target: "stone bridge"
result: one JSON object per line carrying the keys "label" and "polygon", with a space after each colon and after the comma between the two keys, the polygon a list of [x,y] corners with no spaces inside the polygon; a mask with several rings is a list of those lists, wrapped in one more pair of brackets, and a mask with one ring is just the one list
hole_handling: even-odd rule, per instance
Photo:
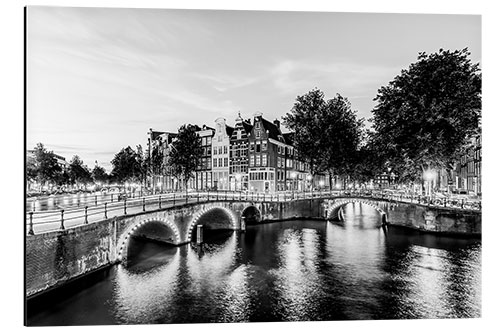
{"label": "stone bridge", "polygon": [[359,203],[373,207],[381,216],[381,221],[382,225],[387,224],[387,212],[390,208],[390,204],[386,201],[377,200],[364,198],[352,197],[347,197],[343,198],[338,198],[326,200],[323,204],[325,207],[325,218],[328,220],[336,220],[343,221],[344,219],[342,207],[347,204],[354,203]]}
{"label": "stone bridge", "polygon": [[26,291],[29,296],[62,284],[103,267],[127,260],[130,238],[141,237],[174,245],[186,244],[196,240],[197,226],[202,225],[204,230],[244,230],[247,224],[254,224],[259,222],[298,219],[343,220],[342,207],[347,204],[359,202],[374,207],[380,214],[382,223],[397,224],[416,229],[421,229],[437,232],[445,231],[459,233],[480,234],[481,226],[481,214],[476,212],[461,212],[451,209],[438,209],[416,204],[390,202],[382,199],[349,197],[325,197],[285,201],[209,201],[201,203],[189,203],[177,206],[115,217],[98,222],[81,225],[76,227],[26,237]]}

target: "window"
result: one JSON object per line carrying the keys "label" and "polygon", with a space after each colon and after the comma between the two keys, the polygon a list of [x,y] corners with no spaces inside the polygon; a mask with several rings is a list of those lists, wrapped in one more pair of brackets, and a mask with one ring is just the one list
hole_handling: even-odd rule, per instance
{"label": "window", "polygon": [[253,167],[254,165],[254,155],[250,155],[250,167]]}
{"label": "window", "polygon": [[260,122],[256,122],[255,125],[256,129],[260,129]]}
{"label": "window", "polygon": [[267,141],[263,141],[262,144],[262,151],[267,151]]}
{"label": "window", "polygon": [[222,142],[222,135],[218,135],[218,142]]}
{"label": "window", "polygon": [[213,150],[213,154],[216,155],[217,153],[217,147],[214,147]]}
{"label": "window", "polygon": [[222,167],[222,158],[219,158],[218,163],[219,167]]}
{"label": "window", "polygon": [[260,153],[261,149],[260,151],[261,146],[260,148],[260,143],[258,143],[257,145],[256,143],[255,151],[256,153]]}
{"label": "window", "polygon": [[256,138],[260,138],[261,136],[261,131],[260,130],[256,130],[255,135],[256,133]]}
{"label": "window", "polygon": [[211,145],[212,143],[212,138],[210,137],[208,137],[206,141],[206,142],[207,145]]}
{"label": "window", "polygon": [[256,166],[260,166],[260,155],[256,155],[255,158],[255,164]]}
{"label": "window", "polygon": [[219,146],[218,149],[218,154],[222,154],[222,146]]}
{"label": "window", "polygon": [[217,160],[215,157],[213,160],[213,166],[214,168],[217,167]]}
{"label": "window", "polygon": [[237,139],[241,139],[242,132],[243,131],[239,130],[237,132]]}
{"label": "window", "polygon": [[224,154],[227,154],[228,150],[227,146],[222,147],[224,148]]}
{"label": "window", "polygon": [[205,146],[207,141],[207,139],[208,138],[204,137],[202,139],[202,146]]}
{"label": "window", "polygon": [[227,167],[228,165],[228,159],[226,156],[224,159],[224,167]]}
{"label": "window", "polygon": [[250,152],[254,152],[255,147],[254,142],[251,142],[250,145]]}
{"label": "window", "polygon": [[267,155],[265,154],[263,155],[262,156],[262,166],[267,166]]}

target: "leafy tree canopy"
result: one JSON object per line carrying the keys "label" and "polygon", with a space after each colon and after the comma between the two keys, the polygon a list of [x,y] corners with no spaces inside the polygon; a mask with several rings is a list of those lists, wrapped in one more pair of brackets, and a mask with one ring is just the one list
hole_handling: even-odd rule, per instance
{"label": "leafy tree canopy", "polygon": [[129,146],[128,147],[121,149],[115,156],[111,162],[113,169],[111,173],[111,177],[118,182],[135,181],[140,180],[141,176],[141,168],[140,159],[137,153]]}
{"label": "leafy tree canopy", "polygon": [[69,164],[69,179],[71,183],[87,183],[91,181],[92,180],[91,173],[87,166],[83,164],[83,162],[78,155],[74,155]]}
{"label": "leafy tree canopy", "polygon": [[363,119],[357,119],[355,112],[351,110],[351,105],[348,99],[338,94],[332,99],[325,101],[323,92],[316,88],[302,96],[298,96],[294,105],[290,112],[283,117],[284,124],[294,132],[294,143],[299,157],[309,164],[311,173],[315,174],[327,170],[338,173],[348,170],[354,154],[361,140],[361,136]]}
{"label": "leafy tree canopy", "polygon": [[56,182],[62,170],[61,166],[59,165],[55,156],[52,152],[47,150],[42,143],[38,143],[34,149],[33,157],[28,158],[27,163],[27,177],[30,179],[36,179],[39,183],[52,182]]}
{"label": "leafy tree canopy", "polygon": [[378,150],[399,175],[407,179],[418,179],[422,174],[422,170],[429,168],[450,168],[462,148],[471,137],[479,132],[481,105],[481,76],[478,64],[472,64],[469,58],[470,54],[467,49],[450,52],[441,49],[435,54],[420,53],[418,59],[386,86],[380,88],[374,100],[378,103],[374,109],[372,121],[376,132],[373,138]]}
{"label": "leafy tree canopy", "polygon": [[193,177],[200,159],[201,159],[203,152],[201,145],[201,138],[197,135],[195,127],[191,125],[184,125],[179,128],[177,137],[172,143],[172,148],[169,152],[168,161],[169,166],[175,176],[184,180],[185,184]]}

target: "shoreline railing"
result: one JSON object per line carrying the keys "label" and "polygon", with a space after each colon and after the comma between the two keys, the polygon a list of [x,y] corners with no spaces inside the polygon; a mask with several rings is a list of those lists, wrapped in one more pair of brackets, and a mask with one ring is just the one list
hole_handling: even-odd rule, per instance
{"label": "shoreline railing", "polygon": [[87,205],[60,207],[59,209],[39,211],[27,211],[26,218],[27,234],[31,235],[55,231],[105,220],[114,217],[164,209],[191,203],[202,203],[214,201],[246,201],[269,202],[281,202],[293,200],[317,198],[322,197],[353,197],[369,199],[380,199],[395,203],[400,202],[418,204],[433,207],[481,211],[481,201],[455,198],[435,198],[419,195],[386,193],[379,191],[329,191],[321,191],[264,193],[233,191],[218,191],[176,192],[128,198],[125,196],[119,197],[117,201],[112,198],[108,201],[102,201],[94,200],[91,205]]}

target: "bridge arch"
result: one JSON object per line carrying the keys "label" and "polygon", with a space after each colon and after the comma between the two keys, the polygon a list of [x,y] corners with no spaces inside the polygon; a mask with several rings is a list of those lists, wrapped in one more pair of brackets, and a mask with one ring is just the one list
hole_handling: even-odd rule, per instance
{"label": "bridge arch", "polygon": [[131,237],[137,234],[138,231],[143,227],[148,224],[154,223],[158,223],[167,228],[173,233],[174,240],[175,246],[181,243],[180,233],[176,225],[166,219],[162,218],[149,218],[136,223],[131,225],[123,231],[117,242],[117,248],[118,252],[117,257],[119,261],[123,260],[127,256],[128,245]]}
{"label": "bridge arch", "polygon": [[342,207],[350,203],[359,203],[367,205],[372,207],[380,214],[383,226],[387,223],[387,213],[376,203],[370,200],[359,198],[343,198],[345,199],[336,200],[334,203],[330,204],[326,211],[326,216],[327,220],[335,220],[344,221],[343,211],[342,213]]}
{"label": "bridge arch", "polygon": [[219,210],[224,212],[229,219],[232,229],[235,230],[237,229],[237,218],[235,213],[231,210],[227,208],[222,206],[214,205],[215,206],[210,206],[203,209],[195,215],[189,224],[187,230],[187,234],[185,238],[187,242],[191,242],[193,234],[193,230],[200,220],[206,214],[215,210]]}
{"label": "bridge arch", "polygon": [[255,224],[261,221],[262,217],[262,213],[260,209],[256,206],[252,204],[250,205],[245,207],[241,212],[241,218],[245,220],[245,224],[250,224],[254,223]]}

